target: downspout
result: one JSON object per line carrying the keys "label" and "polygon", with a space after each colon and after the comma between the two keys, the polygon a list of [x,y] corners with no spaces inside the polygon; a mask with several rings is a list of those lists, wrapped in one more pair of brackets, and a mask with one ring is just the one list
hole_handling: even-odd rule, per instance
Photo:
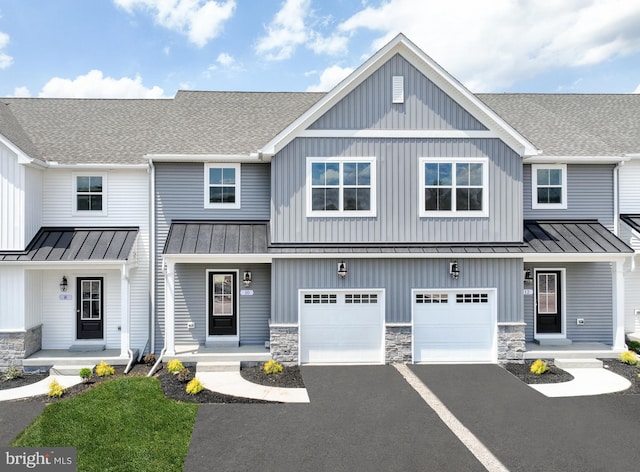
{"label": "downspout", "polygon": [[131,319],[130,290],[129,269],[126,263],[124,263],[122,269],[122,281],[126,280],[127,290],[126,296],[127,298],[127,337],[127,346],[126,344],[127,352],[129,357],[129,361],[124,371],[124,374],[127,374],[131,369],[136,359],[136,358],[131,347]]}
{"label": "downspout", "polygon": [[614,230],[614,235],[618,236],[619,234],[619,198],[619,168],[624,165],[624,161],[621,161],[616,164],[613,171],[614,199],[614,212],[613,216]]}
{"label": "downspout", "polygon": [[156,265],[155,218],[155,167],[152,159],[150,157],[149,162],[149,171],[150,175],[149,188],[149,249],[150,255],[149,259],[150,265],[149,269],[150,289],[150,301],[149,305],[150,313],[150,352],[155,352],[155,322],[156,274]]}
{"label": "downspout", "polygon": [[[167,331],[165,328],[164,344],[162,349],[155,363],[147,375],[147,377],[150,377],[154,375],[162,361],[163,357],[166,352],[167,348]],[[163,258],[162,267],[162,274],[166,274],[165,266],[165,262]]]}

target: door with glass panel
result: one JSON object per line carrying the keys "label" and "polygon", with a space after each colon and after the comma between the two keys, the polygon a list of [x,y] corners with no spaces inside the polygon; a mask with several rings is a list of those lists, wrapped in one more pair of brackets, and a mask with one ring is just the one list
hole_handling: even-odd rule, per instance
{"label": "door with glass panel", "polygon": [[103,312],[104,305],[103,298],[103,289],[104,279],[101,277],[77,277],[76,282],[77,292],[76,303],[77,339],[102,339],[104,319]]}
{"label": "door with glass panel", "polygon": [[562,312],[561,271],[536,271],[536,332],[542,334],[558,334],[562,332]]}
{"label": "door with glass panel", "polygon": [[209,335],[237,335],[237,304],[236,273],[230,272],[208,272],[209,314]]}

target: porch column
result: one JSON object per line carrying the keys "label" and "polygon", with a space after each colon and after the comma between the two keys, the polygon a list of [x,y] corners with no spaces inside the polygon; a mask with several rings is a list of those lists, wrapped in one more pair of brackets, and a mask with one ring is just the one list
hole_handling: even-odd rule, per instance
{"label": "porch column", "polygon": [[120,322],[121,330],[121,357],[125,357],[129,356],[130,342],[130,292],[129,267],[124,263],[121,269],[121,292],[120,296],[121,304],[121,318]]}
{"label": "porch column", "polygon": [[166,355],[175,356],[175,342],[174,338],[175,328],[174,300],[175,290],[175,262],[167,262],[165,277],[165,315],[164,319],[165,337],[165,341]]}
{"label": "porch column", "polygon": [[625,316],[624,315],[624,274],[623,272],[624,260],[617,260],[612,263],[613,281],[612,285],[613,299],[613,349],[624,349],[625,340],[624,325]]}

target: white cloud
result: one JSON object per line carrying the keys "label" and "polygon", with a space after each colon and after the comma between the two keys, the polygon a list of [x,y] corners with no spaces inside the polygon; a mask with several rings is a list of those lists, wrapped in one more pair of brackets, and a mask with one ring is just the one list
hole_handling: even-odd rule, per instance
{"label": "white cloud", "polygon": [[22,98],[30,98],[31,94],[29,90],[26,86],[21,86],[23,87],[16,87],[14,90],[13,97]]}
{"label": "white cloud", "polygon": [[81,75],[72,80],[56,77],[49,80],[45,85],[39,94],[40,97],[93,98],[163,98],[163,89],[157,86],[150,88],[145,87],[140,76],[134,78],[124,77],[119,79],[115,79],[110,77],[104,77],[100,70],[91,70],[85,75]]}
{"label": "white cloud", "polygon": [[317,18],[311,7],[311,0],[286,0],[270,24],[266,26],[266,35],[259,39],[256,46],[256,52],[269,60],[282,60],[289,59],[293,54],[298,46],[304,46],[318,54],[338,55],[347,53],[348,37],[343,33],[333,33],[325,38],[317,29],[326,29],[331,18],[327,17]]}
{"label": "white cloud", "polygon": [[639,84],[633,93],[636,94],[640,94],[640,84]]}
{"label": "white cloud", "polygon": [[626,0],[566,0],[562,2],[524,2],[516,0],[504,0],[489,2],[480,2],[476,0],[450,0],[443,2],[432,0],[417,2],[410,0],[389,0],[377,6],[366,7],[339,25],[338,30],[344,34],[363,29],[379,32],[380,36],[373,44],[373,49],[378,49],[399,32],[402,32],[451,73],[460,79],[474,92],[504,89],[515,82],[560,67],[578,67],[596,64],[640,51],[640,3]]}
{"label": "white cloud", "polygon": [[235,63],[235,59],[230,55],[226,53],[220,53],[217,58],[216,61],[223,66],[227,67],[232,65]]}
{"label": "white cloud", "polygon": [[13,64],[13,57],[1,51],[9,44],[10,37],[6,33],[0,32],[0,69],[5,69],[9,67]]}
{"label": "white cloud", "polygon": [[348,67],[345,68],[335,65],[324,70],[320,76],[320,80],[318,84],[312,85],[307,88],[306,91],[311,92],[327,92],[352,72],[355,69]]}
{"label": "white cloud", "polygon": [[166,28],[186,35],[193,44],[202,47],[220,34],[226,21],[233,15],[236,5],[235,0],[217,1],[189,0],[113,0],[115,4],[121,7],[131,14],[134,9],[148,10],[153,12],[157,23]]}

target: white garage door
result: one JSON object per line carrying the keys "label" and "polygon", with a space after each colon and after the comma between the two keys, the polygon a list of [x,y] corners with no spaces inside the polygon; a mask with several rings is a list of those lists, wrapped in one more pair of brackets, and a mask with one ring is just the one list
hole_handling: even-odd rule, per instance
{"label": "white garage door", "polygon": [[413,298],[413,310],[414,362],[496,362],[496,356],[494,347],[496,326],[495,317],[495,291],[428,291],[414,290],[412,294]]}
{"label": "white garage door", "polygon": [[384,298],[382,290],[368,290],[366,291],[341,291],[301,292],[300,307],[299,341],[301,363],[384,363],[383,340],[384,316]]}

